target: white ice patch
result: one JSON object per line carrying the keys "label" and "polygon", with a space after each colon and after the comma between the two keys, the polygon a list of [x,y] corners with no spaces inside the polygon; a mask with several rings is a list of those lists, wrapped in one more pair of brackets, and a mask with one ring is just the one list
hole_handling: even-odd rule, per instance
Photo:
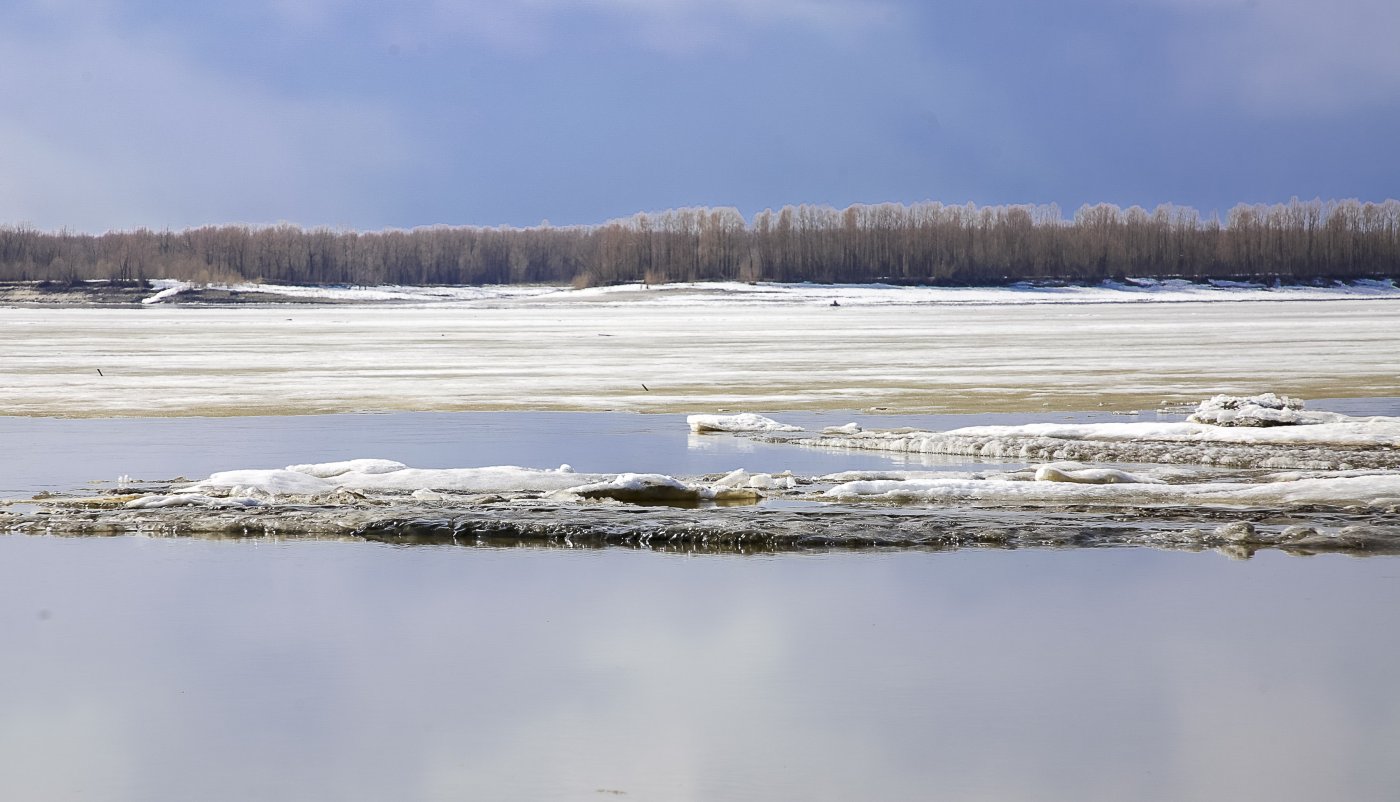
{"label": "white ice patch", "polygon": [[621,474],[610,480],[592,483],[567,490],[567,494],[586,499],[609,499],[631,503],[697,503],[703,501],[757,501],[759,494],[751,489],[718,485],[709,488],[689,484],[668,475],[627,473]]}
{"label": "white ice patch", "polygon": [[132,500],[125,505],[127,509],[155,509],[187,506],[213,508],[240,508],[261,506],[263,502],[250,498],[216,497],[191,493],[181,493],[168,495],[154,495]]}
{"label": "white ice patch", "polygon": [[822,497],[835,501],[879,501],[902,504],[975,504],[989,506],[1050,506],[1090,504],[1104,506],[1184,506],[1205,505],[1282,508],[1303,505],[1390,507],[1400,495],[1400,475],[1389,474],[1301,479],[1293,481],[1253,483],[1208,483],[1177,485],[1142,483],[1088,484],[1069,482],[1033,482],[998,479],[971,480],[965,479],[880,480],[848,482],[827,490]]}
{"label": "white ice patch", "polygon": [[713,488],[718,489],[750,488],[762,490],[774,490],[791,489],[797,487],[797,482],[790,472],[785,472],[777,475],[765,473],[751,473],[743,469],[736,469],[714,483]]}
{"label": "white ice patch", "polygon": [[1344,421],[1347,417],[1336,413],[1303,411],[1304,404],[1302,400],[1269,393],[1248,397],[1224,395],[1217,395],[1200,403],[1196,411],[1187,418],[1189,422],[1221,426],[1260,427],[1328,423]]}
{"label": "white ice patch", "polygon": [[194,289],[192,283],[166,280],[151,283],[155,286],[162,287],[159,291],[141,301],[142,305],[151,305],[160,303],[176,295]]}
{"label": "white ice patch", "polygon": [[244,494],[315,496],[327,495],[341,489],[365,492],[385,491],[411,493],[421,490],[485,493],[490,492],[547,492],[575,487],[604,479],[604,475],[581,474],[564,465],[559,469],[537,469],[514,466],[496,466],[475,468],[429,469],[410,468],[387,460],[352,460],[343,462],[296,465],[289,469],[225,471],[213,474],[207,479],[185,488],[180,492],[197,493],[220,491],[233,495]]}
{"label": "white ice patch", "polygon": [[861,432],[854,435],[823,435],[783,441],[817,447],[971,456],[1006,461],[1034,462],[1061,461],[1198,464],[1258,468],[1343,469],[1357,467],[1387,467],[1400,464],[1400,418],[1356,418],[1330,413],[1311,413],[1328,419],[1308,425],[1261,427],[1224,426],[1187,422],[1129,422],[1082,424],[1032,424],[1020,426],[977,426],[938,432],[905,429]]}
{"label": "white ice patch", "polygon": [[361,474],[383,474],[406,469],[408,466],[401,462],[379,459],[356,459],[345,461],[324,463],[289,465],[286,470],[302,473],[321,478],[330,478],[353,472]]}
{"label": "white ice patch", "polygon": [[732,415],[691,415],[686,418],[693,433],[722,432],[740,433],[749,432],[791,432],[802,431],[801,427],[784,424],[773,419],[752,413],[744,413]]}
{"label": "white ice patch", "polygon": [[1037,469],[1034,475],[1035,481],[1050,482],[1063,482],[1083,484],[1148,484],[1163,483],[1161,480],[1116,469],[1098,468],[1069,469],[1046,464]]}

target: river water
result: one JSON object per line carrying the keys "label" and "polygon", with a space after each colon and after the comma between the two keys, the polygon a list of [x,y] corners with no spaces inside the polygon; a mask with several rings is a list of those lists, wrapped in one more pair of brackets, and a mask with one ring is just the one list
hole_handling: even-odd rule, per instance
{"label": "river water", "polygon": [[[53,800],[900,799],[1391,799],[1400,782],[1400,696],[1393,691],[1400,646],[1391,618],[1400,605],[1400,558],[1262,554],[1243,562],[1219,554],[1120,549],[794,554],[758,557],[671,554],[629,549],[494,549],[259,539],[236,541],[0,535],[0,798]],[[134,478],[200,477],[214,470],[374,456],[430,468],[504,464],[696,474],[732,470],[819,472],[891,466],[887,455],[820,452],[688,433],[680,416],[540,413],[409,413],[289,417],[79,420],[0,418],[0,434],[15,459],[0,471],[0,495],[12,497]],[[866,425],[912,424],[925,428],[1029,420],[1028,416],[862,418]],[[849,414],[777,415],[806,426],[847,422]],[[1394,413],[1383,403],[1349,402],[1348,413]]]}

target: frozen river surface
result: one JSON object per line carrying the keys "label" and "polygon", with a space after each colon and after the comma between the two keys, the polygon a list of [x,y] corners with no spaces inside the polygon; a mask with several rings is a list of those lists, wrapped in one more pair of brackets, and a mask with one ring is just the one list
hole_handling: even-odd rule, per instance
{"label": "frozen river surface", "polygon": [[1267,389],[1307,398],[1400,396],[1400,293],[1372,295],[1333,291],[1140,291],[1070,288],[1054,291],[740,287],[582,292],[401,305],[90,308],[0,308],[0,409],[19,415],[230,415],[399,410],[626,410],[656,412],[735,410],[886,408],[904,412],[956,412],[1151,408],[1163,401],[1192,402],[1219,392],[1250,394]]}

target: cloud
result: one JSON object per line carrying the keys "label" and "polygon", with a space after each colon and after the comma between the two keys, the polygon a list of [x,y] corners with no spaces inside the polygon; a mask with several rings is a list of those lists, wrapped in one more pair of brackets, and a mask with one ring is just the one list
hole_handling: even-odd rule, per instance
{"label": "cloud", "polygon": [[52,5],[27,18],[0,16],[0,74],[26,78],[0,84],[0,102],[8,111],[0,125],[0,223],[27,222],[45,229],[65,226],[88,231],[137,226],[183,226],[234,220],[265,223],[285,218],[312,224],[348,223],[365,212],[366,193],[380,177],[404,163],[408,147],[391,117],[372,104],[322,97],[300,97],[205,67],[173,40],[158,33],[122,31],[107,19]]}
{"label": "cloud", "polygon": [[[888,23],[894,16],[894,4],[880,0],[574,0],[408,0],[395,6],[393,16],[381,20],[382,34],[396,44],[437,43],[466,36],[506,50],[536,51],[563,40],[597,35],[653,51],[688,54],[732,45],[735,38],[760,29],[779,27],[791,31],[814,32],[839,41]],[[308,3],[266,0],[270,13],[285,24],[302,29],[329,26],[333,20],[364,16],[356,4],[347,0],[312,0]],[[580,21],[602,22],[603,30],[586,33]]]}
{"label": "cloud", "polygon": [[1175,12],[1182,24],[1173,41],[1175,58],[1185,85],[1194,93],[1211,93],[1214,86],[1225,90],[1229,99],[1254,112],[1275,115],[1334,113],[1375,105],[1393,106],[1400,89],[1400,49],[1394,42],[1400,27],[1400,5],[1391,0],[1339,0],[1325,4],[1306,0],[1146,0]]}

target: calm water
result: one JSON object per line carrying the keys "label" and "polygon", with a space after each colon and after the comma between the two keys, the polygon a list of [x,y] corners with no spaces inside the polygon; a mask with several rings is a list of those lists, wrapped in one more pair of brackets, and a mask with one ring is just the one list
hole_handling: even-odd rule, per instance
{"label": "calm water", "polygon": [[[1148,549],[688,557],[640,551],[493,550],[345,543],[0,536],[0,799],[198,800],[735,799],[1391,800],[1400,784],[1400,696],[1393,688],[1400,643],[1391,619],[1400,605],[1400,559],[1260,555],[1249,561]],[[361,456],[384,456],[423,466],[572,463],[581,470],[829,470],[890,465],[880,456],[818,453],[720,438],[690,438],[676,416],[480,414],[100,421],[0,419],[0,437],[20,459],[0,473],[5,495],[127,475],[150,477]]]}

